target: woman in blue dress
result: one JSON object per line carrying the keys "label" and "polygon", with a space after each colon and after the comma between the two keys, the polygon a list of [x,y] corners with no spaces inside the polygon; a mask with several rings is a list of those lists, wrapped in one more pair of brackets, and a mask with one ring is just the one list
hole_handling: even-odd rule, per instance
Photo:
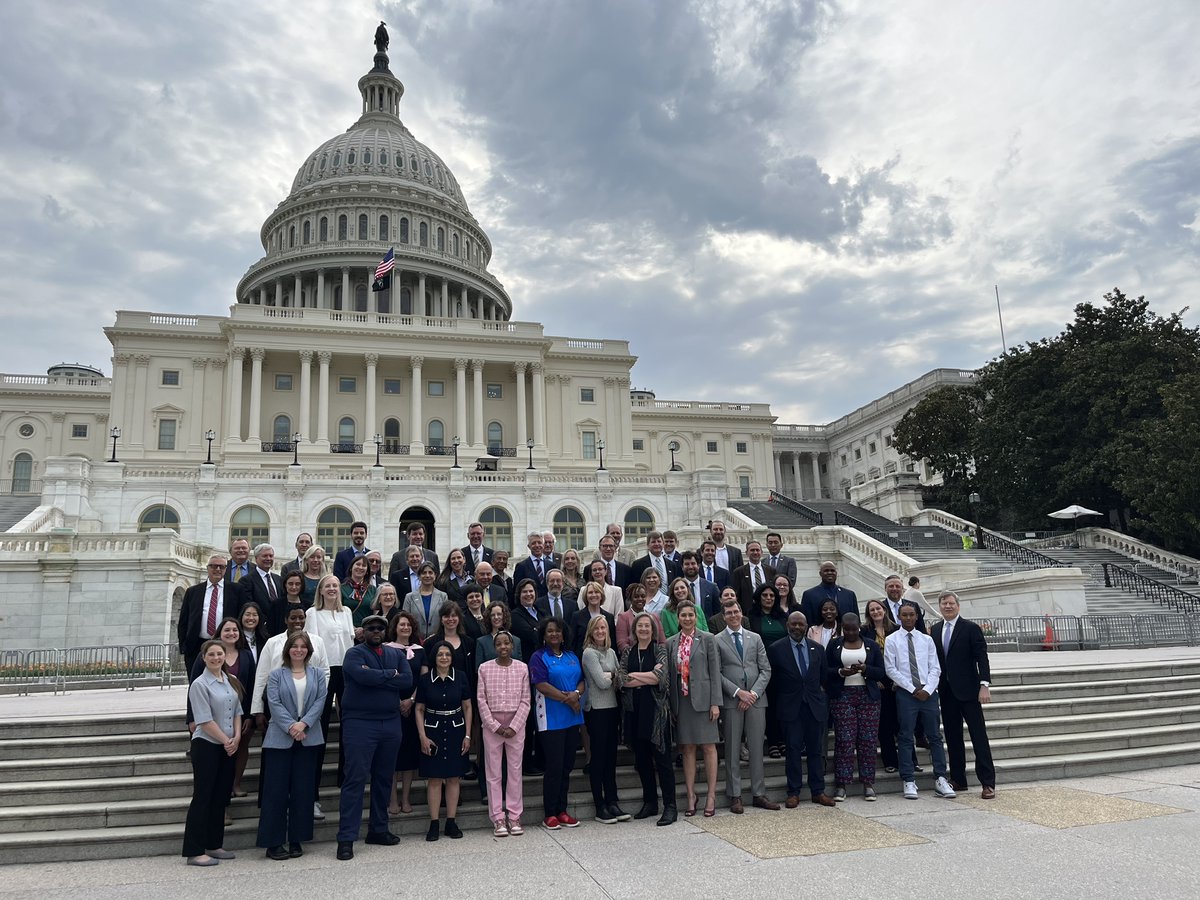
{"label": "woman in blue dress", "polygon": [[466,672],[453,666],[454,648],[444,640],[428,647],[431,669],[420,677],[416,698],[415,716],[423,755],[419,767],[420,775],[427,779],[427,794],[431,820],[426,837],[427,841],[438,841],[441,800],[445,792],[446,814],[445,834],[452,839],[462,838],[462,833],[455,820],[460,792],[460,779],[466,772],[471,743],[470,728],[472,713],[471,691]]}

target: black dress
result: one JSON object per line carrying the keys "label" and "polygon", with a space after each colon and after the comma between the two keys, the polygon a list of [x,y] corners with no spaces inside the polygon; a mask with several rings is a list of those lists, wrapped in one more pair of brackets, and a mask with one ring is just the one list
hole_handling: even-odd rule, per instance
{"label": "black dress", "polygon": [[[642,685],[627,687],[632,700],[632,708],[627,711],[625,722],[626,741],[631,745],[638,739],[652,740],[655,714],[658,702],[655,687]],[[629,650],[627,664],[629,673],[640,672],[648,673],[653,671],[657,661],[654,644],[642,652],[635,643]]]}
{"label": "black dress", "polygon": [[[466,735],[465,718],[462,708],[463,701],[471,699],[470,690],[465,673],[458,669],[452,669],[453,680],[447,677],[436,678],[431,671],[420,677],[417,692],[417,702],[425,707],[424,724],[426,736],[436,745],[433,756],[421,754],[418,772],[422,778],[450,778],[463,776],[467,771],[468,757],[462,753],[463,740]],[[448,711],[457,711],[450,715],[439,714]]]}
{"label": "black dress", "polygon": [[[402,739],[397,758],[396,771],[407,771],[419,769],[421,757],[420,740],[415,718],[415,704],[408,714],[402,717]],[[413,654],[409,661],[410,668],[418,685],[421,677],[420,672],[425,660],[424,649],[419,645],[408,645]]]}

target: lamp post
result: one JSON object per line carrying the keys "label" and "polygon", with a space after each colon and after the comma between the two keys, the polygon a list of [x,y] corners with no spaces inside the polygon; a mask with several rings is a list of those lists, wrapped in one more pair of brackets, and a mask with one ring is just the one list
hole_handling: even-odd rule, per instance
{"label": "lamp post", "polygon": [[297,432],[293,436],[293,459],[292,466],[299,466],[300,464],[298,458],[298,448],[302,437],[301,433]]}
{"label": "lamp post", "polygon": [[605,447],[605,441],[601,439],[597,442],[597,446],[599,453],[599,460],[598,471],[602,471],[605,470],[603,459],[603,454]]}
{"label": "lamp post", "polygon": [[118,462],[116,453],[117,441],[121,435],[122,432],[120,426],[113,426],[110,430],[109,435],[113,442],[112,454],[110,459],[107,461],[113,463]]}
{"label": "lamp post", "polygon": [[211,453],[212,444],[216,436],[216,432],[209,428],[205,433],[204,437],[207,442],[207,457],[204,465],[213,465]]}
{"label": "lamp post", "polygon": [[458,451],[460,444],[460,439],[458,435],[455,435],[452,442],[452,445],[454,453],[454,462],[452,468],[457,469],[461,468],[458,459]]}
{"label": "lamp post", "polygon": [[377,432],[374,436],[374,442],[376,446],[376,458],[374,468],[382,468],[380,456],[382,440],[383,440],[382,436]]}
{"label": "lamp post", "polygon": [[676,463],[675,454],[679,451],[680,445],[678,441],[673,440],[668,444],[668,448],[671,454],[671,461],[670,472],[679,471],[683,468]]}
{"label": "lamp post", "polygon": [[529,454],[529,464],[526,470],[532,470],[535,468],[533,462],[533,454],[534,442],[532,439],[528,439],[526,444]]}

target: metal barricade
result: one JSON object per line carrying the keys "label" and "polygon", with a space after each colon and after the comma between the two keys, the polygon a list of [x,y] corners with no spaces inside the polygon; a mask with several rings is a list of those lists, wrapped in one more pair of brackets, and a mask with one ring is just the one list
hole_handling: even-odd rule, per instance
{"label": "metal barricade", "polygon": [[49,684],[54,692],[58,691],[61,683],[62,651],[55,649],[35,649],[25,651],[23,693],[27,695],[33,685]]}
{"label": "metal barricade", "polygon": [[167,644],[142,644],[130,648],[129,659],[129,673],[127,687],[130,691],[144,683],[149,684],[157,681],[160,690],[169,689],[172,682],[171,673],[175,647]]}
{"label": "metal barricade", "polygon": [[1080,617],[1083,649],[1136,649],[1142,646],[1139,640],[1137,622],[1135,616],[1111,615],[1087,615]]}
{"label": "metal barricade", "polygon": [[1138,616],[1137,623],[1139,638],[1143,647],[1189,646],[1195,643],[1195,626],[1187,615],[1159,615]]}
{"label": "metal barricade", "polygon": [[0,687],[16,684],[19,695],[28,693],[26,669],[26,651],[17,649],[11,650],[0,650]]}
{"label": "metal barricade", "polygon": [[129,648],[124,646],[93,646],[66,649],[63,654],[60,679],[64,692],[68,684],[77,683],[100,683],[104,685],[126,683],[129,677],[130,667],[130,655]]}
{"label": "metal barricade", "polygon": [[1019,620],[1012,618],[988,618],[977,621],[983,631],[989,651],[1019,651]]}

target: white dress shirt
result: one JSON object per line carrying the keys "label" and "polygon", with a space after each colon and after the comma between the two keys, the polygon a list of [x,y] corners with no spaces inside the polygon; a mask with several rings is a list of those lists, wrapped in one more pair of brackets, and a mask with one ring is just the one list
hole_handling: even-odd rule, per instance
{"label": "white dress shirt", "polygon": [[887,675],[896,685],[911,694],[917,689],[913,684],[910,668],[908,644],[908,635],[912,634],[918,670],[922,680],[921,688],[931,695],[937,691],[941,673],[934,642],[931,637],[914,629],[910,632],[902,628],[889,635],[884,647],[884,662]]}

